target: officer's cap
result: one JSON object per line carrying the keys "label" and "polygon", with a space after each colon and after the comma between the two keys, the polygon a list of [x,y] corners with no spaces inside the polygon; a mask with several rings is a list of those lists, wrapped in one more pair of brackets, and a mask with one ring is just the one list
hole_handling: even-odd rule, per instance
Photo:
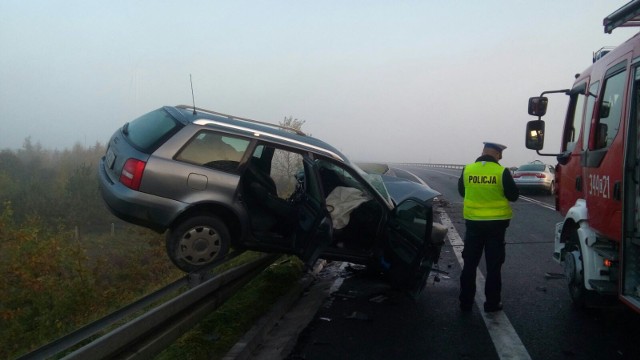
{"label": "officer's cap", "polygon": [[485,148],[491,148],[500,152],[507,148],[506,146],[501,144],[490,142],[483,142]]}

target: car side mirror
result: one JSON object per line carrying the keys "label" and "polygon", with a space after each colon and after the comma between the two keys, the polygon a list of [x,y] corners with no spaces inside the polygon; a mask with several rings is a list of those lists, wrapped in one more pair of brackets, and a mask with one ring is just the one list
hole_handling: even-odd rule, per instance
{"label": "car side mirror", "polygon": [[544,97],[530,97],[528,105],[528,114],[531,115],[541,117],[545,115],[547,110],[548,98]]}
{"label": "car side mirror", "polygon": [[526,137],[525,142],[526,148],[539,151],[543,149],[544,141],[544,136],[545,122],[542,120],[534,120],[527,123],[526,132]]}

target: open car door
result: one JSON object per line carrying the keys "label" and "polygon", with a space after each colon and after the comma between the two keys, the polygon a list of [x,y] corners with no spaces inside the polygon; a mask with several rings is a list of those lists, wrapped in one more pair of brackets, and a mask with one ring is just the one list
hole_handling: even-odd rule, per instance
{"label": "open car door", "polygon": [[319,181],[317,176],[316,165],[308,157],[304,157],[303,161],[304,169],[304,174],[297,175],[298,185],[296,192],[299,198],[295,200],[297,204],[299,212],[299,225],[296,234],[295,246],[299,254],[299,256],[304,262],[307,268],[312,267],[321,254],[332,241],[333,233],[331,217],[325,207]]}
{"label": "open car door", "polygon": [[447,230],[441,225],[433,222],[432,198],[440,194],[424,185],[396,178],[385,177],[384,181],[391,196],[398,204],[392,212],[387,227],[387,243],[385,247],[385,263],[390,281],[396,286],[409,292],[412,296],[417,297],[423,289],[433,266],[437,263]]}
{"label": "open car door", "polygon": [[331,242],[332,232],[331,221],[322,196],[314,164],[305,152],[262,144],[258,144],[243,176],[245,201],[252,217],[252,231],[256,240],[248,247],[253,250],[294,254],[301,258],[308,267],[312,266],[326,247]]}

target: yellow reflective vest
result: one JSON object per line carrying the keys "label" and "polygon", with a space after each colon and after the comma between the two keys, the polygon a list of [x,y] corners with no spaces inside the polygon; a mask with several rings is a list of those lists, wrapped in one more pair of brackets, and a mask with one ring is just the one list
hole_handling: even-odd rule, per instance
{"label": "yellow reflective vest", "polygon": [[468,220],[506,220],[512,218],[512,210],[510,205],[504,194],[502,179],[504,168],[496,162],[480,161],[466,166],[463,172],[463,178],[465,190],[464,194],[463,217]]}

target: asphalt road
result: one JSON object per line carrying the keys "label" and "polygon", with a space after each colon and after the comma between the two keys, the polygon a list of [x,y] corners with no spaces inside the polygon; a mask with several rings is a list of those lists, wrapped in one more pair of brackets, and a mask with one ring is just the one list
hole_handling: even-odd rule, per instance
{"label": "asphalt road", "polygon": [[[507,232],[507,258],[503,268],[503,297],[504,311],[486,315],[477,305],[469,315],[459,312],[457,297],[461,261],[459,257],[461,239],[464,234],[464,223],[461,217],[462,200],[455,189],[460,170],[412,167],[403,166],[397,169],[398,176],[417,176],[443,195],[439,197],[437,211],[442,222],[450,226],[449,237],[438,266],[445,274],[431,277],[425,290],[416,300],[392,290],[380,279],[366,273],[361,267],[345,264],[337,269],[328,267],[336,279],[328,297],[299,336],[293,349],[286,358],[291,359],[571,359],[640,359],[640,316],[622,306],[617,306],[586,311],[575,309],[570,301],[560,266],[552,260],[554,224],[563,218],[553,210],[553,198],[547,195],[525,194],[513,205],[514,217]],[[484,272],[482,263],[477,281],[482,282]],[[482,291],[478,291],[476,303],[482,304]]]}

